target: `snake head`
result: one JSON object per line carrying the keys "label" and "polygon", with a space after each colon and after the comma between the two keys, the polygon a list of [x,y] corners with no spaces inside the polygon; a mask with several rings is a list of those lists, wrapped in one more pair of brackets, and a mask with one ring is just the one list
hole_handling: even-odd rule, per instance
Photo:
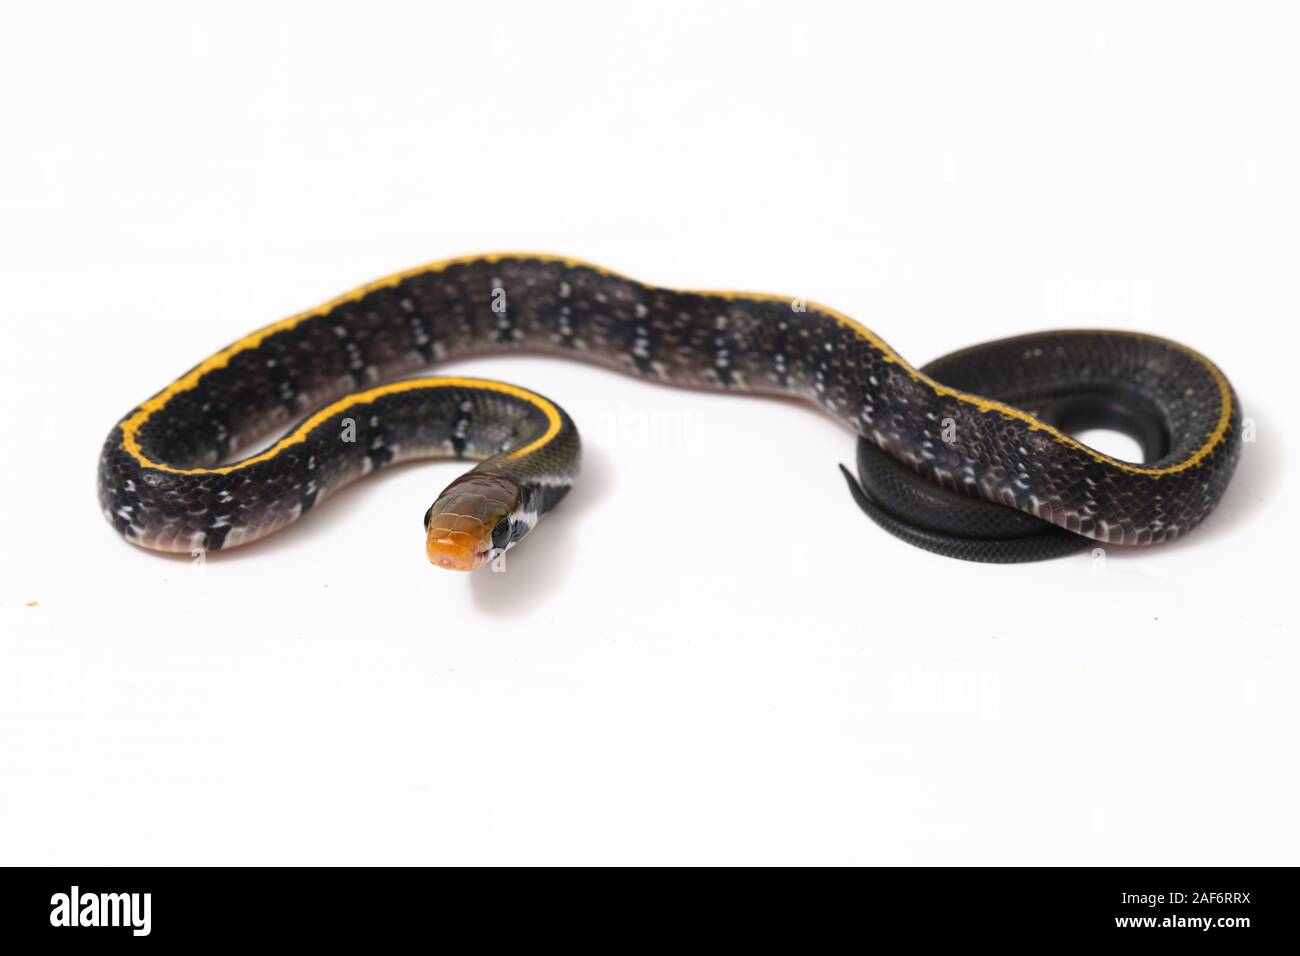
{"label": "snake head", "polygon": [[460,571],[471,571],[502,554],[519,536],[520,523],[515,520],[524,506],[524,491],[517,481],[505,476],[471,471],[455,481],[444,490],[425,514],[426,550],[430,562],[442,568]]}

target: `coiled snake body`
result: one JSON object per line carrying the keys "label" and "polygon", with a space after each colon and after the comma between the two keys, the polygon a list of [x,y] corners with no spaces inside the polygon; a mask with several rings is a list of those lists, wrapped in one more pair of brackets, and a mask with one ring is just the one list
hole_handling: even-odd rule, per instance
{"label": "coiled snake body", "polygon": [[[1176,342],[1134,333],[1086,331],[1040,333],[974,346],[916,370],[865,327],[828,307],[780,296],[659,289],[573,259],[508,253],[449,260],[391,276],[251,334],[215,354],[126,415],[110,432],[99,463],[99,498],[105,516],[129,542],[165,552],[228,548],[256,540],[301,517],[334,491],[377,468],[413,458],[458,458],[478,463],[439,495],[425,517],[427,555],[436,565],[468,571],[517,544],[568,491],[578,471],[580,447],[576,426],[556,403],[518,386],[464,377],[404,378],[442,360],[484,353],[522,351],[570,356],[671,385],[799,396],[839,419],[859,434],[859,483],[848,475],[855,498],[890,532],[933,551],[976,560],[1013,561],[1058,555],[1095,541],[1138,546],[1173,539],[1195,527],[1217,504],[1237,462],[1241,413],[1231,385],[1212,362]],[[1141,464],[1109,458],[1071,437],[1069,432],[1107,424],[1137,436],[1146,454]],[[231,460],[261,438],[291,428],[265,451]]]}

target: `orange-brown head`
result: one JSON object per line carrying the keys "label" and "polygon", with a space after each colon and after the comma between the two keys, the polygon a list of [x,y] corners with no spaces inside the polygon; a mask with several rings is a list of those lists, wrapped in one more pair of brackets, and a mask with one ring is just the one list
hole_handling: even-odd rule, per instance
{"label": "orange-brown head", "polygon": [[471,571],[505,551],[512,542],[514,531],[512,517],[523,507],[523,491],[519,484],[510,478],[493,474],[470,472],[449,485],[425,514],[426,552],[431,563],[450,570]]}

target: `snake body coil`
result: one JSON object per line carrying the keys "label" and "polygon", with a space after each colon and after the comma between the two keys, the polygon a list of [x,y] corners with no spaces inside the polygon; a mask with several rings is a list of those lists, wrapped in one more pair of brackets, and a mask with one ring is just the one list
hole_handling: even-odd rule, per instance
{"label": "snake body coil", "polygon": [[[99,501],[108,520],[132,543],[162,551],[226,548],[256,540],[292,522],[340,487],[374,469],[413,458],[459,458],[479,463],[440,495],[426,516],[427,555],[439,566],[469,570],[512,547],[567,493],[577,473],[581,448],[574,424],[554,402],[514,385],[460,377],[402,379],[439,361],[483,353],[521,351],[570,356],[671,385],[803,397],[859,434],[861,487],[849,477],[859,503],[893,533],[933,550],[979,560],[1021,560],[1069,551],[1085,539],[1134,546],[1170,540],[1194,528],[1217,504],[1237,462],[1241,413],[1228,379],[1202,355],[1171,341],[1133,333],[1081,331],[1041,333],[975,346],[917,370],[862,325],[829,308],[784,297],[726,292],[691,292],[652,287],[576,260],[513,253],[449,260],[392,276],[254,333],[212,356],[125,416],[108,435],[99,464]],[[1118,427],[1140,439],[1147,459],[1141,464],[1109,458],[1071,437],[1069,431],[1102,425]],[[261,453],[235,457],[286,427],[286,435]]]}

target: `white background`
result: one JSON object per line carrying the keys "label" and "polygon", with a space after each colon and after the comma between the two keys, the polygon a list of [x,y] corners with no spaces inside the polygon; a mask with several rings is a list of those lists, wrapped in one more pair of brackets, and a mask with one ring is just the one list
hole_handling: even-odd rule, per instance
{"label": "white background", "polygon": [[[0,286],[3,290],[3,534],[0,557],[0,862],[51,864],[390,862],[461,863],[1297,863],[1296,483],[1287,477],[1293,442],[1300,248],[1299,18],[1289,5],[1097,4],[648,4],[194,6],[31,4],[7,7],[0,25]],[[452,575],[424,561],[420,516],[457,467],[413,464],[363,482],[269,541],[194,565],[127,546],[99,515],[92,477],[101,441],[120,415],[206,355],[252,329],[384,274],[447,255],[530,249],[579,256],[661,285],[770,291],[816,298],[863,320],[916,363],[976,341],[1048,327],[1106,326],[1174,336],[1213,357],[1233,380],[1258,431],[1219,510],[1189,538],[1161,548],[1013,567],[966,565],[904,547],[859,514],[834,466],[853,460],[852,436],[813,410],[786,402],[679,392],[554,359],[479,359],[456,368],[524,383],[563,403],[582,427],[589,455],[581,485],[496,574]]]}

